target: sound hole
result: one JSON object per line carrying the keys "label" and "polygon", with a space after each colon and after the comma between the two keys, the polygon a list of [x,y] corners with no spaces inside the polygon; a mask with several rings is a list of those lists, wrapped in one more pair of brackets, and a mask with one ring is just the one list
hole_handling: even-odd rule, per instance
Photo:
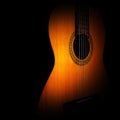
{"label": "sound hole", "polygon": [[90,48],[88,37],[88,36],[84,34],[79,34],[81,35],[76,35],[73,45],[74,52],[77,58],[82,59],[82,60],[86,58],[88,55]]}

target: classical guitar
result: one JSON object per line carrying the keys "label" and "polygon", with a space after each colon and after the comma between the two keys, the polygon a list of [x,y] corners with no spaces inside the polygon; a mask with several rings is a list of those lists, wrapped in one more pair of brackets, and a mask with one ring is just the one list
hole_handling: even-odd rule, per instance
{"label": "classical guitar", "polygon": [[48,32],[49,30],[49,36],[54,55],[55,58],[54,65],[53,69],[45,85],[41,95],[40,98],[39,107],[39,111],[43,114],[45,115],[50,114],[57,114],[62,113],[63,109],[63,104],[68,102],[71,101],[79,99],[86,96],[89,96],[101,91],[104,87],[103,87],[105,82],[106,74],[105,68],[103,62],[103,54],[105,38],[105,32],[104,27],[101,16],[93,9],[89,7],[85,7],[79,6],[75,7],[72,5],[68,6],[59,6],[55,8],[51,14],[49,21]]}

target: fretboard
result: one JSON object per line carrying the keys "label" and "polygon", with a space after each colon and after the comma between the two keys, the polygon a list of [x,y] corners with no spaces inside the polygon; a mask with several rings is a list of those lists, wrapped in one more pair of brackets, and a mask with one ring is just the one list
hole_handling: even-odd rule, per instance
{"label": "fretboard", "polygon": [[85,34],[89,34],[89,10],[88,6],[76,6],[75,13],[75,34],[77,35],[81,33]]}

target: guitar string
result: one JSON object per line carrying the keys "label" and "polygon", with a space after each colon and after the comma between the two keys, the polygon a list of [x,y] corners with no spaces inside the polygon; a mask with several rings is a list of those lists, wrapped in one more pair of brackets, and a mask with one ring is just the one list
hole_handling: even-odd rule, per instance
{"label": "guitar string", "polygon": [[[81,83],[80,82],[81,86],[82,87],[84,88],[85,74],[85,70],[84,63],[85,65],[84,60],[86,52],[86,43],[85,39],[87,39],[86,36],[87,38],[86,34],[87,36],[87,26],[88,28],[87,23],[87,15],[86,11],[82,10],[81,12],[80,10],[81,15],[79,15],[78,19],[80,16],[80,20],[79,18],[78,23],[79,27],[78,25],[79,30],[78,28],[79,40],[79,59],[82,59],[83,60],[83,64],[82,62],[83,66],[80,67],[84,69],[81,69],[81,73],[80,71],[81,74],[80,77],[81,75],[80,79]],[[82,88],[80,89],[82,90]]]}
{"label": "guitar string", "polygon": [[[85,27],[84,24],[85,21],[84,21],[84,18],[85,16],[84,16],[85,15],[83,10],[83,60],[85,56],[84,45],[85,44],[85,35],[84,32],[86,31],[84,30],[85,29],[84,27]],[[83,89],[84,89],[84,65],[83,65]],[[84,63],[83,63],[84,64]]]}
{"label": "guitar string", "polygon": [[[87,18],[88,16],[87,16],[88,14],[87,14],[88,11],[87,11],[87,8],[86,7],[84,12],[85,14],[84,14],[83,24],[84,26],[83,27],[84,28],[84,44],[83,45],[84,56],[86,58],[86,52],[88,51],[86,50],[87,48],[86,48],[86,45],[87,43],[86,43],[87,41],[86,40],[87,40],[87,26],[88,24],[87,24]],[[85,75],[86,73],[85,73],[85,66],[83,66],[83,84],[84,83],[86,78],[85,78],[87,76]],[[84,62],[85,62],[85,61]],[[84,63],[85,64],[85,63]]]}
{"label": "guitar string", "polygon": [[[83,27],[83,15],[82,15],[82,11],[81,11],[81,33],[80,34],[81,34],[81,44],[80,47],[81,47],[81,60],[83,56],[83,35],[82,35],[82,27]],[[83,83],[83,78],[81,78],[81,82],[82,82],[81,85],[82,86],[82,83]],[[83,71],[81,71],[83,76]],[[81,66],[81,69],[83,66]],[[82,70],[82,69],[81,70]],[[81,76],[82,77],[82,76]]]}
{"label": "guitar string", "polygon": [[[82,20],[82,16],[80,14],[80,34],[79,32],[80,36],[80,41],[79,39],[80,43],[81,45],[82,43],[82,38],[81,33],[81,29],[82,25],[81,27]],[[82,56],[82,49],[80,44],[80,60]],[[81,89],[82,87],[82,80],[80,80],[81,82]],[[81,12],[81,11],[80,10],[80,12]],[[82,74],[82,73],[81,72],[81,74]]]}
{"label": "guitar string", "polygon": [[[79,27],[80,23],[79,19],[80,21],[79,17],[80,17],[78,13],[78,32],[79,44],[79,52],[78,50],[79,54],[79,60],[80,58],[80,38],[79,34],[80,30],[80,25]],[[80,72],[79,81],[80,81],[80,78],[81,74]],[[80,87],[81,87],[81,83],[80,82]],[[78,8],[78,10],[79,10],[79,9]],[[79,11],[78,12],[79,14]],[[80,69],[79,68],[79,70],[80,70]]]}
{"label": "guitar string", "polygon": [[[81,14],[81,57],[82,61],[84,57],[84,13],[83,15],[84,11],[82,9]],[[82,71],[82,80],[81,78],[82,83],[82,87],[83,87],[84,75],[84,71],[83,73],[84,65],[82,62],[83,65],[81,66],[83,69],[81,69]]]}
{"label": "guitar string", "polygon": [[86,57],[86,41],[85,41],[87,38],[86,39],[87,31],[86,27],[87,23],[87,18],[86,20],[87,16],[87,14],[86,7],[83,11],[83,12],[82,16],[83,14],[82,22],[83,36],[83,40],[82,38],[83,44],[82,43],[83,49],[83,57],[82,55],[83,63],[83,70],[82,68],[83,74],[83,81],[82,79],[83,83],[82,81],[83,85],[83,89],[84,89],[85,75],[85,65],[84,67],[85,61],[84,60]]}
{"label": "guitar string", "polygon": [[[81,41],[82,38],[81,33],[81,22],[82,16],[79,14],[78,18],[79,17],[81,18],[77,21],[79,21],[79,34],[78,32],[79,36],[79,60],[81,58],[82,54],[82,49],[80,44],[82,44]],[[81,81],[82,72],[80,70],[80,85],[82,91],[82,79]],[[81,11],[79,11],[80,14]]]}
{"label": "guitar string", "polygon": [[81,87],[82,87],[83,87],[83,88],[81,88],[81,90],[83,90],[83,91],[80,92],[82,93],[84,90],[83,89],[84,89],[84,83],[86,78],[85,79],[85,74],[86,74],[84,63],[85,65],[84,61],[85,62],[84,60],[86,56],[85,56],[87,51],[86,50],[86,44],[87,44],[85,40],[88,39],[88,32],[89,34],[88,29],[89,29],[88,26],[89,22],[88,24],[89,20],[88,22],[88,15],[90,15],[86,13],[89,11],[86,11],[87,9],[84,11],[85,10],[78,12],[82,14],[79,14],[78,19],[79,17],[78,24],[79,25],[78,28],[79,42],[79,52],[78,50],[79,54],[79,59],[83,60],[83,62],[81,68],[84,68],[79,70],[81,70],[80,73],[81,73],[79,78],[80,80]]}
{"label": "guitar string", "polygon": [[[85,33],[84,34],[85,30],[83,30],[84,31],[83,33],[83,60],[85,56],[84,45],[85,44]],[[85,16],[84,16],[85,14],[83,14],[83,29],[86,29],[84,28],[85,26],[84,26],[84,22],[85,22],[84,19]],[[84,65],[83,65],[83,83],[84,83]],[[83,86],[84,89],[84,86]],[[84,13],[84,11],[83,12]],[[83,63],[83,64],[85,64]],[[84,85],[84,84],[83,84]]]}
{"label": "guitar string", "polygon": [[[88,40],[88,27],[87,29],[88,25],[88,18],[87,20],[88,16],[88,6],[86,6],[85,12],[84,16],[85,14],[84,19],[84,29],[85,39]],[[86,53],[90,51],[87,51],[86,44],[87,46],[87,41],[85,41],[84,48],[85,53],[85,57],[87,57],[87,54]],[[86,79],[86,74],[85,67],[84,65],[84,83]]]}

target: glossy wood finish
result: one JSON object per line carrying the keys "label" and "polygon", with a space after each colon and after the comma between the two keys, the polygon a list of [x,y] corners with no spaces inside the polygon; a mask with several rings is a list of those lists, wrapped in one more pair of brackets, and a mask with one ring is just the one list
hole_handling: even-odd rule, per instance
{"label": "glossy wood finish", "polygon": [[90,9],[89,16],[89,32],[92,38],[93,46],[93,51],[92,56],[89,62],[85,65],[81,66],[76,64],[71,58],[69,51],[69,44],[70,38],[72,34],[75,30],[75,24],[74,7],[72,6],[65,8],[67,7],[61,6],[63,7],[57,7],[52,13],[49,22],[49,29],[48,27],[51,45],[54,53],[55,60],[54,67],[43,90],[42,94],[40,98],[39,107],[39,109],[41,113],[45,113],[47,116],[47,113],[54,114],[62,112],[62,108],[64,103],[67,102],[84,97],[84,96],[91,95],[100,91],[103,89],[105,79],[104,79],[106,74],[105,71],[103,61],[104,40],[105,36],[104,26],[103,25],[102,20],[99,15],[95,12],[95,10]]}

